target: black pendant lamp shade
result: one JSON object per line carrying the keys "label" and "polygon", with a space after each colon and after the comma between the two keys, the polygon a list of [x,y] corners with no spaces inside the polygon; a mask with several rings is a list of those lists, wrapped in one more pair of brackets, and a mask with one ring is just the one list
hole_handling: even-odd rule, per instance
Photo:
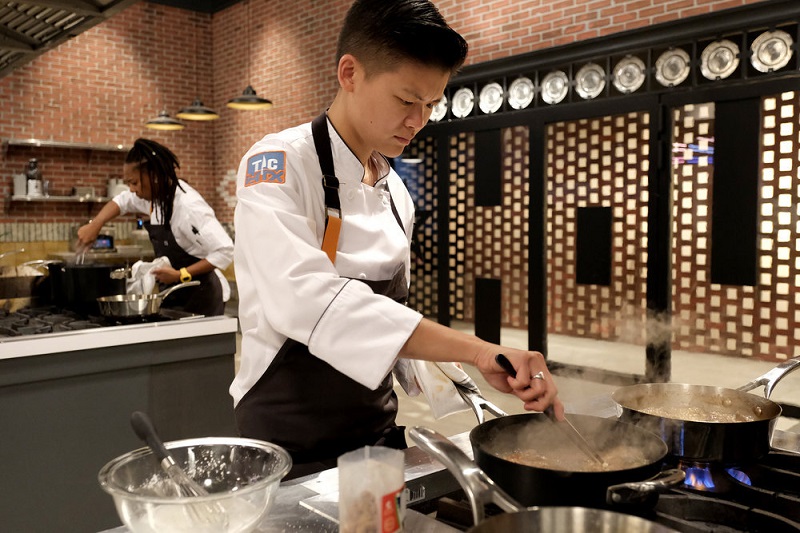
{"label": "black pendant lamp shade", "polygon": [[150,129],[165,131],[172,131],[184,129],[185,125],[179,121],[169,116],[166,110],[162,110],[156,118],[148,120],[145,126]]}
{"label": "black pendant lamp shade", "polygon": [[256,92],[251,85],[248,85],[240,96],[230,99],[226,104],[229,108],[241,110],[247,110],[268,109],[273,106],[272,102],[268,99],[257,96]]}
{"label": "black pendant lamp shade", "polygon": [[186,107],[180,110],[175,116],[183,120],[204,121],[208,121],[217,119],[220,117],[216,112],[209,108],[204,106],[200,100],[194,100],[191,106]]}

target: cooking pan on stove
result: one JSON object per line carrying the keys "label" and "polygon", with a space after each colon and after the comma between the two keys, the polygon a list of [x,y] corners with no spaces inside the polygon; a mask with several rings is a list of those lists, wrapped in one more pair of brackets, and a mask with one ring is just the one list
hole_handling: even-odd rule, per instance
{"label": "cooking pan on stove", "polygon": [[[621,489],[615,492],[614,503],[636,501],[640,503],[652,503],[654,483],[646,481],[659,473],[668,450],[666,444],[654,433],[618,420],[585,415],[569,414],[569,419],[576,428],[594,447],[607,464],[599,464],[584,454],[556,424],[545,413],[527,413],[491,419],[473,428],[469,436],[475,462],[495,482],[523,505],[604,506],[612,496],[608,494],[609,487],[627,484],[623,495]],[[664,490],[683,482],[684,472],[670,469],[663,477],[663,483],[658,487]],[[645,492],[637,494],[636,482],[648,482]]]}
{"label": "cooking pan on stove", "polygon": [[[442,463],[454,476],[464,491],[471,505],[475,527],[468,531],[472,533],[496,532],[547,533],[555,531],[569,533],[607,531],[668,532],[673,530],[636,516],[601,509],[571,506],[537,507],[525,507],[496,480],[470,460],[464,453],[445,437],[430,429],[422,427],[415,427],[410,430],[411,439],[420,447]],[[607,488],[608,501],[614,503],[632,503],[641,499],[641,495],[662,491],[671,484],[662,480],[651,480],[646,482],[628,483]],[[484,506],[489,503],[494,504],[507,513],[494,516],[485,520]],[[523,468],[517,483],[539,484],[545,480],[530,478]],[[679,484],[683,479],[683,471],[664,472],[661,477],[672,478]],[[494,421],[505,421],[519,417],[509,416]],[[581,489],[577,481],[572,486],[572,490]],[[541,487],[545,490],[559,490],[559,487]]]}
{"label": "cooking pan on stove", "polygon": [[[780,380],[800,365],[800,355],[786,361],[759,377],[736,389],[708,386],[671,383],[641,384],[619,388],[612,393],[612,398],[622,409],[622,419],[656,432],[668,444],[671,454],[684,459],[707,462],[737,463],[759,458],[770,451],[770,441],[775,422],[781,413],[780,405],[768,399],[773,389]],[[764,385],[764,398],[747,392]]]}
{"label": "cooking pan on stove", "polygon": [[159,313],[163,300],[170,295],[174,291],[192,286],[200,285],[200,282],[195,280],[174,285],[156,294],[122,294],[97,298],[100,311],[103,316],[118,318],[145,317]]}

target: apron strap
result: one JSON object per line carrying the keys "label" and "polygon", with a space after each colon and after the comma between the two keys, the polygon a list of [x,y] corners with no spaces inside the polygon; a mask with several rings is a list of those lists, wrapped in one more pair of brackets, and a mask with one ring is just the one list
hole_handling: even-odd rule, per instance
{"label": "apron strap", "polygon": [[327,124],[327,116],[324,112],[312,121],[312,134],[321,169],[323,176],[322,181],[326,213],[325,228],[322,245],[322,249],[328,256],[331,262],[335,263],[336,253],[341,227],[341,207],[338,193],[339,181],[335,176],[334,165]]}

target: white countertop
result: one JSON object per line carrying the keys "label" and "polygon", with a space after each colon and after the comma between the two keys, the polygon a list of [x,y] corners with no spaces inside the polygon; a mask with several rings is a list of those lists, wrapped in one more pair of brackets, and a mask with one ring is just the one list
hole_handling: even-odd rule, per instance
{"label": "white countertop", "polygon": [[238,328],[238,319],[226,316],[187,318],[179,320],[97,328],[84,330],[0,338],[0,360],[14,358],[75,351],[104,347],[125,345],[184,338],[189,338],[236,332]]}

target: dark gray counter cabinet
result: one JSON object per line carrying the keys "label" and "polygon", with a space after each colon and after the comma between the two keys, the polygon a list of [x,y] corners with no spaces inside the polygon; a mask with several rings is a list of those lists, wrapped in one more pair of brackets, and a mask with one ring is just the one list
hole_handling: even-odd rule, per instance
{"label": "dark gray counter cabinet", "polygon": [[96,474],[107,461],[142,445],[130,429],[129,416],[134,409],[148,412],[165,440],[204,436],[235,435],[232,401],[227,391],[234,374],[237,321],[226,316],[165,323],[103,328],[95,335],[82,332],[33,336],[0,343],[0,464],[2,468],[0,522],[4,531],[48,532],[55,531],[99,531],[120,525],[111,497],[100,489]]}

